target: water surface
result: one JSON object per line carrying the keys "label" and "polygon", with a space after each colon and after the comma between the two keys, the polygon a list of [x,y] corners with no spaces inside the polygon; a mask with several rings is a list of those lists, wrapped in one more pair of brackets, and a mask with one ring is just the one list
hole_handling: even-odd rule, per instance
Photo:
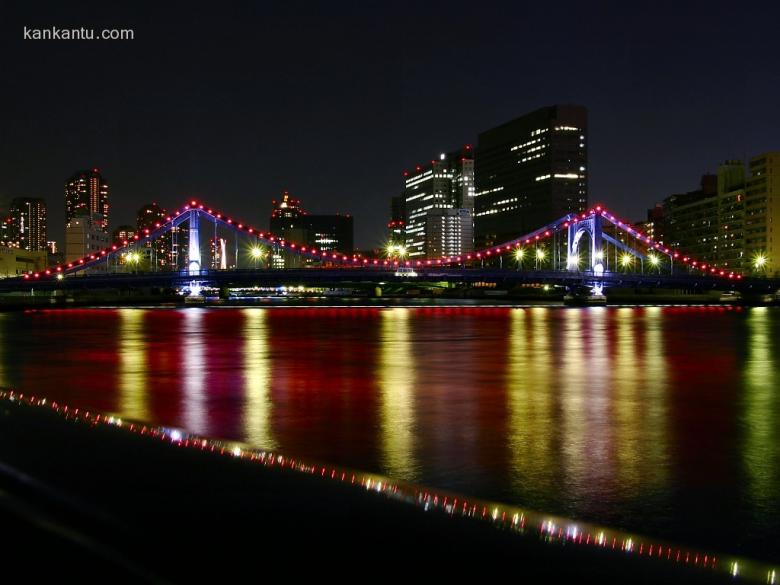
{"label": "water surface", "polygon": [[780,561],[780,451],[779,420],[780,310],[767,308],[677,307],[611,308],[381,308],[113,309],[32,311],[0,314],[0,383],[76,406],[182,428],[203,435],[239,440],[289,454],[377,472],[438,487],[732,552]]}

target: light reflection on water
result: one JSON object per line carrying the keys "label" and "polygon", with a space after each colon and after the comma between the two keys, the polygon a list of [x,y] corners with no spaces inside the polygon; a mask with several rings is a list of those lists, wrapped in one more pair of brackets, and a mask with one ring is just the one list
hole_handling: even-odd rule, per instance
{"label": "light reflection on water", "polygon": [[0,314],[0,382],[77,406],[187,429],[194,433],[244,441],[257,446],[561,514],[766,557],[777,557],[780,494],[777,375],[780,317],[777,309],[663,308],[536,308],[303,309],[159,310],[136,309],[48,311]]}

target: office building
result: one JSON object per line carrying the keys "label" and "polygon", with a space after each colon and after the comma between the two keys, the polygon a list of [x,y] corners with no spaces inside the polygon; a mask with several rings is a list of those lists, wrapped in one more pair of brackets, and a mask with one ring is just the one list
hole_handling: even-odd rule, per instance
{"label": "office building", "polygon": [[505,242],[523,235],[571,212],[580,213],[586,210],[588,202],[587,109],[577,105],[555,105],[543,108],[479,134],[475,164],[476,192],[474,202],[474,225],[476,246],[480,248]]}
{"label": "office building", "polygon": [[274,200],[272,212],[269,224],[272,234],[287,241],[326,251],[336,251],[346,254],[352,254],[354,247],[354,225],[353,216],[346,214],[320,215],[307,213],[301,205],[300,200],[291,197],[289,193],[285,191],[279,201]]}
{"label": "office building", "polygon": [[433,209],[426,214],[426,241],[425,245],[426,255],[430,258],[457,257],[472,251],[473,233],[473,220],[470,209],[464,208],[451,208],[447,209]]}
{"label": "office building", "polygon": [[75,174],[66,182],[65,189],[66,215],[66,227],[73,218],[79,216],[87,216],[92,218],[92,223],[98,227],[104,232],[108,234],[109,216],[108,185],[98,169],[80,171]]}
{"label": "office building", "polygon": [[[417,165],[414,170],[404,172],[405,187],[400,200],[393,212],[402,214],[404,245],[406,254],[411,260],[440,258],[442,248],[452,250],[452,255],[466,254],[473,250],[473,231],[471,226],[464,230],[464,221],[472,222],[473,217],[475,186],[473,148],[467,144],[462,150],[440,154],[438,158],[425,165]],[[437,234],[428,233],[429,226],[436,226]],[[429,215],[436,218],[429,221]],[[442,242],[452,243],[443,246]],[[450,231],[440,232],[443,228]]]}
{"label": "office building", "polygon": [[8,238],[13,247],[31,251],[47,250],[47,211],[45,199],[39,198],[14,198],[10,203],[8,215],[10,221]]}

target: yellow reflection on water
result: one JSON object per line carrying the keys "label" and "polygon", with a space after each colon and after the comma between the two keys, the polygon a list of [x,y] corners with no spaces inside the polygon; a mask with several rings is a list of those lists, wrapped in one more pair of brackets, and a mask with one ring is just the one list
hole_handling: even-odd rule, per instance
{"label": "yellow reflection on water", "polygon": [[182,337],[183,349],[183,382],[184,394],[182,407],[183,417],[187,430],[193,433],[207,435],[209,431],[208,426],[207,399],[205,386],[206,382],[205,345],[203,325],[204,313],[200,308],[190,308],[183,311]]}
{"label": "yellow reflection on water", "polygon": [[122,416],[141,421],[150,420],[148,400],[147,375],[148,368],[145,337],[143,328],[146,311],[141,309],[118,309],[120,322],[118,356],[119,365],[118,372],[119,400],[120,412]]}
{"label": "yellow reflection on water", "polygon": [[272,403],[270,394],[272,374],[272,366],[269,349],[270,341],[266,309],[248,308],[243,310],[245,321],[243,329],[243,369],[245,404],[242,410],[243,416],[244,435],[249,443],[265,449],[277,449],[278,445],[273,436],[271,423]]}
{"label": "yellow reflection on water", "polygon": [[644,398],[641,412],[644,438],[642,452],[641,480],[644,485],[664,485],[668,481],[669,471],[668,451],[669,447],[669,431],[668,427],[669,407],[668,403],[669,389],[669,370],[663,336],[664,332],[664,310],[660,307],[645,307],[644,312],[644,356],[642,384]]}
{"label": "yellow reflection on water", "polygon": [[744,376],[745,382],[744,409],[745,425],[745,444],[743,450],[744,461],[749,483],[749,489],[752,496],[758,503],[769,504],[776,500],[777,496],[772,489],[776,472],[775,418],[776,410],[775,406],[776,378],[770,327],[771,323],[771,314],[767,307],[756,307],[751,309],[747,320],[748,330],[748,352]]}
{"label": "yellow reflection on water", "polygon": [[561,404],[562,459],[569,492],[578,493],[587,489],[587,478],[591,467],[590,455],[587,442],[589,438],[588,430],[587,411],[589,398],[588,393],[588,377],[590,373],[587,365],[583,321],[587,315],[586,309],[565,309],[564,313],[561,356],[562,362],[561,372],[562,376],[559,388]]}
{"label": "yellow reflection on water", "polygon": [[667,408],[668,380],[666,360],[663,345],[663,313],[661,307],[648,307],[643,309],[633,308],[618,308],[615,314],[615,355],[613,372],[614,398],[614,449],[616,460],[617,485],[628,495],[651,485],[662,484],[667,481],[668,473],[667,446]]}
{"label": "yellow reflection on water", "polygon": [[417,472],[414,429],[414,387],[416,379],[416,369],[411,340],[410,321],[413,317],[410,309],[396,308],[381,311],[381,324],[380,349],[377,377],[381,399],[381,464],[387,475],[408,480],[416,479]]}
{"label": "yellow reflection on water", "polygon": [[551,334],[549,321],[550,309],[537,307],[530,309],[513,309],[510,314],[510,333],[506,387],[509,412],[509,431],[508,444],[511,454],[510,470],[512,482],[516,489],[528,489],[531,485],[543,493],[550,493],[555,487],[555,456],[553,452],[556,421],[554,417],[554,402],[551,378],[553,374],[552,353],[550,345]]}

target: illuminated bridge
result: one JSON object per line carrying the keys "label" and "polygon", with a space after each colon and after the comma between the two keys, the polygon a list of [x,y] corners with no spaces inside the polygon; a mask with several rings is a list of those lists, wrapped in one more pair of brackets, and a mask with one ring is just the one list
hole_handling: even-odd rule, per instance
{"label": "illuminated bridge", "polygon": [[598,293],[605,287],[656,287],[694,290],[731,289],[757,293],[772,293],[780,287],[780,281],[764,278],[749,278],[728,268],[701,261],[652,240],[599,205],[582,214],[570,214],[513,240],[461,256],[424,260],[406,259],[402,257],[370,258],[298,245],[235,220],[193,200],[160,223],[123,246],[115,245],[66,264],[0,281],[0,292],[66,290],[120,287],[242,287],[287,285],[334,286],[346,283],[370,283],[434,281],[456,283],[532,283],[587,287]]}

